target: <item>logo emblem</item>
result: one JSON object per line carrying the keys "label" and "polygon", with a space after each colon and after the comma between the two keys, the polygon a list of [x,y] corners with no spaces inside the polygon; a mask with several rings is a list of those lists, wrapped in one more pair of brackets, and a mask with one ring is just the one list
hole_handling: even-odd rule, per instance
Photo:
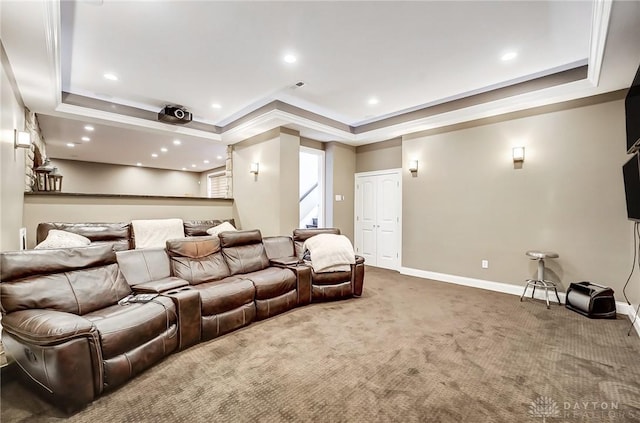
{"label": "logo emblem", "polygon": [[546,418],[553,418],[560,417],[560,410],[556,402],[552,398],[544,396],[539,396],[536,400],[531,402],[529,408],[529,414],[534,417],[541,417],[543,422],[546,422]]}

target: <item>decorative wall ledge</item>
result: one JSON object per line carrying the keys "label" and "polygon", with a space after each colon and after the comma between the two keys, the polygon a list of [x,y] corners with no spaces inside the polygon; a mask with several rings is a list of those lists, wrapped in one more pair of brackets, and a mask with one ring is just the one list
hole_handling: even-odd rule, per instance
{"label": "decorative wall ledge", "polygon": [[169,200],[197,200],[214,201],[233,202],[234,198],[214,198],[190,196],[170,196],[148,195],[116,194],[99,194],[79,193],[59,192],[35,191],[33,192],[24,192],[25,196],[62,197],[85,198],[110,198],[133,199],[147,199],[160,200],[164,199]]}

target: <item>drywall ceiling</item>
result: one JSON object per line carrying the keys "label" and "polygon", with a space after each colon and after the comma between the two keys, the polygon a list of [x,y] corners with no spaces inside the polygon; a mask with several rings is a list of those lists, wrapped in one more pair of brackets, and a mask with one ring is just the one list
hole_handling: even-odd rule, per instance
{"label": "drywall ceiling", "polygon": [[[173,162],[156,160],[154,166],[177,169],[203,160],[214,145],[220,148],[277,126],[288,126],[311,138],[360,145],[439,126],[592,95],[628,87],[640,61],[637,41],[640,37],[640,2],[581,1],[353,2],[300,2],[98,1],[67,2],[2,2],[2,40],[25,105],[39,114],[51,156],[117,163],[146,163],[154,148],[177,136],[201,139]],[[166,103],[185,106],[199,123],[179,126],[159,123],[154,116]],[[96,142],[78,143],[76,131],[86,123],[96,124]],[[584,69],[584,75],[573,79],[552,79],[561,71]],[[503,96],[485,95],[517,83],[524,89]],[[154,143],[151,138],[132,147],[131,139],[148,139],[139,132],[165,137]],[[527,86],[527,81],[546,79],[557,82]],[[437,107],[457,101],[455,109]],[[478,100],[467,104],[459,101],[472,96]],[[502,60],[506,53],[516,53],[512,60]],[[98,127],[110,144],[97,137]],[[117,76],[117,82],[103,77],[107,73]],[[296,57],[292,64],[284,60],[287,54]]]}
{"label": "drywall ceiling", "polygon": [[[38,120],[43,133],[47,135],[47,150],[52,157],[93,162],[105,162],[104,157],[114,157],[107,162],[127,165],[201,172],[225,165],[227,153],[225,144],[198,137],[183,135],[176,135],[165,131],[135,130],[112,125],[98,124],[87,124],[80,120],[70,120],[47,115],[39,115]],[[51,151],[60,153],[52,155]],[[198,155],[193,155],[196,150]]]}

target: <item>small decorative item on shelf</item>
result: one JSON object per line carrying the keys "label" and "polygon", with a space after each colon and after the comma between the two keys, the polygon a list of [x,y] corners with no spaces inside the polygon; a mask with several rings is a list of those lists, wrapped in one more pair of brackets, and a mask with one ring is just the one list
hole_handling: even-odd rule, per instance
{"label": "small decorative item on shelf", "polygon": [[38,191],[49,191],[49,180],[48,175],[54,170],[54,166],[53,166],[48,158],[45,158],[43,164],[34,169],[36,180],[36,187]]}
{"label": "small decorative item on shelf", "polygon": [[55,191],[60,192],[62,187],[62,180],[63,176],[60,173],[57,167],[54,167],[52,171],[47,175],[48,181],[48,185],[49,191]]}

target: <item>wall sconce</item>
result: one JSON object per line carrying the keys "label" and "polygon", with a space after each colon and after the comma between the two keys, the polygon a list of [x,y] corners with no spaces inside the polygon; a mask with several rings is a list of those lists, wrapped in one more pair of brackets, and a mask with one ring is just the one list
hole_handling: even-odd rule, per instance
{"label": "wall sconce", "polygon": [[257,175],[259,172],[259,163],[257,162],[253,162],[255,163],[251,163],[250,168],[250,173]]}
{"label": "wall sconce", "polygon": [[515,147],[512,149],[512,153],[513,161],[516,162],[522,162],[524,161],[525,153],[525,148],[523,147]]}
{"label": "wall sconce", "polygon": [[413,173],[418,171],[418,160],[413,160],[409,161],[409,171]]}
{"label": "wall sconce", "polygon": [[30,148],[31,146],[31,136],[29,132],[14,130],[14,148]]}

